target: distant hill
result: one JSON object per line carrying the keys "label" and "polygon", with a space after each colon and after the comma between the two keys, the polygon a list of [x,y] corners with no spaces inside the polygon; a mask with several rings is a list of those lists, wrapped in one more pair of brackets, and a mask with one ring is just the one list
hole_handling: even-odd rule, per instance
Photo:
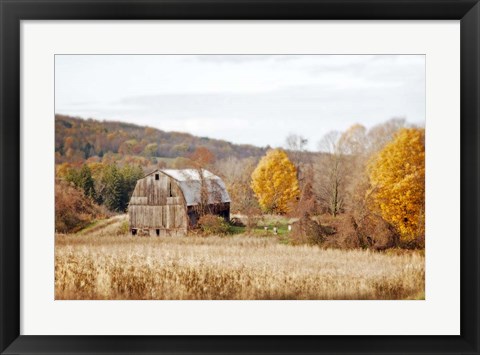
{"label": "distant hill", "polygon": [[84,119],[62,115],[55,115],[55,153],[56,163],[76,163],[88,160],[104,160],[109,157],[121,160],[127,157],[140,157],[153,161],[166,158],[186,157],[198,147],[206,147],[219,159],[232,156],[238,158],[259,157],[264,155],[268,147],[261,148],[251,145],[240,145],[221,140],[195,136],[187,133],[175,132],[166,132],[155,128],[114,121],[102,121],[91,119]]}

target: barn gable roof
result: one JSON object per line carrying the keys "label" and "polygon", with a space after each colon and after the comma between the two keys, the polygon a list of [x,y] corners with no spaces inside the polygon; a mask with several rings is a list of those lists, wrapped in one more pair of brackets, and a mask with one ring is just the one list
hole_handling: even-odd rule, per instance
{"label": "barn gable roof", "polygon": [[[158,171],[176,180],[185,198],[187,206],[197,205],[201,200],[201,180],[200,172],[195,169],[159,169]],[[202,172],[204,182],[208,192],[208,203],[212,204],[215,203],[226,203],[231,201],[225,185],[221,178],[207,170],[203,169]]]}

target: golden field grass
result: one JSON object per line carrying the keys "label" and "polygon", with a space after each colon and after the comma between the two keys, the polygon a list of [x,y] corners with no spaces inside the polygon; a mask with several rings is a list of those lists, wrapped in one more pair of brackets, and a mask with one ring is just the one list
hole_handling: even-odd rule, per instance
{"label": "golden field grass", "polygon": [[105,223],[104,228],[94,225],[90,231],[72,235],[56,235],[55,264],[55,296],[56,300],[69,299],[145,299],[157,300],[168,299],[229,300],[280,299],[424,299],[425,262],[423,253],[410,251],[383,253],[364,250],[327,250],[312,246],[295,246],[283,244],[275,237],[250,237],[246,235],[219,237],[133,237],[126,235],[118,235],[118,224],[123,220],[119,217],[115,223]]}

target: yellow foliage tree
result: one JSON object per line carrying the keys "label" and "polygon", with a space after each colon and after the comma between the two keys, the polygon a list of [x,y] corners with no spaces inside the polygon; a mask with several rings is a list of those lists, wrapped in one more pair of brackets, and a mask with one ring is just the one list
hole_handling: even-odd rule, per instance
{"label": "yellow foliage tree", "polygon": [[266,212],[281,213],[287,213],[290,204],[296,200],[299,194],[299,189],[296,169],[293,163],[289,159],[286,153],[280,149],[269,150],[260,161],[258,165],[251,175],[252,181],[251,186],[258,200],[260,205]]}
{"label": "yellow foliage tree", "polygon": [[383,219],[392,224],[398,231],[402,240],[408,242],[424,236],[425,212],[425,129],[412,128],[410,129],[401,129],[395,136],[392,141],[383,148],[369,163],[369,174],[371,186],[372,207],[380,213]]}

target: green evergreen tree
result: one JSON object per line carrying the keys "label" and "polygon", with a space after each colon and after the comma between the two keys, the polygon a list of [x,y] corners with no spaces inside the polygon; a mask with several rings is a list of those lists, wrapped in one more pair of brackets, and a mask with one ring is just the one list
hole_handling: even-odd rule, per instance
{"label": "green evergreen tree", "polygon": [[133,166],[127,164],[121,169],[121,173],[123,181],[122,205],[123,210],[126,210],[137,181],[144,176],[143,169],[139,166]]}
{"label": "green evergreen tree", "polygon": [[123,212],[125,209],[125,205],[123,199],[123,191],[124,187],[122,175],[121,175],[117,166],[114,164],[108,166],[103,176],[103,182],[105,187],[104,192],[104,203],[107,208],[112,211],[119,212]]}
{"label": "green evergreen tree", "polygon": [[81,180],[79,170],[75,168],[70,168],[66,174],[65,176],[65,180],[70,183],[74,185],[76,188],[81,189],[82,183],[81,185]]}
{"label": "green evergreen tree", "polygon": [[91,198],[95,200],[96,198],[95,185],[94,178],[93,180],[91,169],[87,166],[89,165],[84,164],[80,170],[79,174],[79,178],[80,188],[83,189],[84,195]]}

